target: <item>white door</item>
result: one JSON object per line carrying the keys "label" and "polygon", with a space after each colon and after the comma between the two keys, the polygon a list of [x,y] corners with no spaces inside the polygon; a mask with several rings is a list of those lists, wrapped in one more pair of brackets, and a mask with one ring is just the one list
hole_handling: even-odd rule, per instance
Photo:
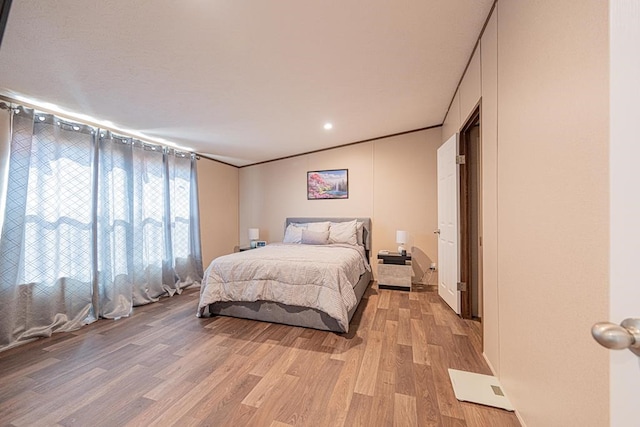
{"label": "white door", "polygon": [[439,230],[438,243],[439,280],[438,289],[439,294],[456,313],[460,314],[460,296],[457,287],[459,276],[459,258],[458,247],[459,237],[458,233],[459,215],[459,167],[456,161],[458,150],[458,134],[455,134],[437,150],[437,166],[438,216],[438,226]]}
{"label": "white door", "polygon": [[[615,0],[610,3],[610,204],[610,319],[595,319],[619,323],[626,318],[640,318],[640,285],[637,266],[640,249],[640,200],[638,194],[640,183],[640,169],[637,164],[640,153],[638,120],[638,100],[640,96],[640,25],[640,9],[636,0]],[[611,350],[609,367],[610,373],[610,426],[638,425],[638,391],[640,387],[640,359],[628,350],[618,351]]]}

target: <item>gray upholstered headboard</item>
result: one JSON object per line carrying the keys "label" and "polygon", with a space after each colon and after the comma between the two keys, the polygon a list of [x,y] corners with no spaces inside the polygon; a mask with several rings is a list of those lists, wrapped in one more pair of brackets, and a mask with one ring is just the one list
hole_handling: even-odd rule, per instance
{"label": "gray upholstered headboard", "polygon": [[291,223],[319,222],[329,221],[334,222],[343,222],[352,221],[355,219],[364,223],[364,232],[363,239],[364,245],[368,255],[371,248],[371,218],[357,217],[342,217],[338,218],[326,217],[292,217],[290,218],[286,218],[285,229]]}

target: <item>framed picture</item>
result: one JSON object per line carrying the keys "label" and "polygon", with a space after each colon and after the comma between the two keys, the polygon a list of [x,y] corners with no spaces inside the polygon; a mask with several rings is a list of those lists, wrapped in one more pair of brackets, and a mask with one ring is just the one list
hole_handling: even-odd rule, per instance
{"label": "framed picture", "polygon": [[308,200],[337,199],[348,199],[348,169],[337,169],[335,170],[311,171],[307,172],[307,196]]}

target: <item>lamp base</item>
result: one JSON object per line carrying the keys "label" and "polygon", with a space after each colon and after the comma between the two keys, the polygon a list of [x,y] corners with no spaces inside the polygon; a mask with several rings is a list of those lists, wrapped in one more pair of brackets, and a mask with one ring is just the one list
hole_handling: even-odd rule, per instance
{"label": "lamp base", "polygon": [[406,256],[407,253],[405,247],[402,245],[401,244],[398,248],[398,253],[403,256]]}
{"label": "lamp base", "polygon": [[251,240],[250,243],[250,248],[255,249],[257,246],[257,241],[255,240]]}

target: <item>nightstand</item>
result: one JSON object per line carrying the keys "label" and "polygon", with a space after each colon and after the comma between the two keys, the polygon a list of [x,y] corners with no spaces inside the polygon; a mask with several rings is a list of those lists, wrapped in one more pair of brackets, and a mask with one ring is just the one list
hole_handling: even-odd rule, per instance
{"label": "nightstand", "polygon": [[387,288],[411,291],[411,280],[413,272],[411,262],[411,254],[403,255],[396,253],[389,253],[387,254],[378,254],[378,287],[381,289]]}
{"label": "nightstand", "polygon": [[257,241],[256,244],[257,245],[253,247],[249,246],[238,247],[238,251],[240,252],[249,250],[261,248],[266,246],[267,245],[266,241]]}

